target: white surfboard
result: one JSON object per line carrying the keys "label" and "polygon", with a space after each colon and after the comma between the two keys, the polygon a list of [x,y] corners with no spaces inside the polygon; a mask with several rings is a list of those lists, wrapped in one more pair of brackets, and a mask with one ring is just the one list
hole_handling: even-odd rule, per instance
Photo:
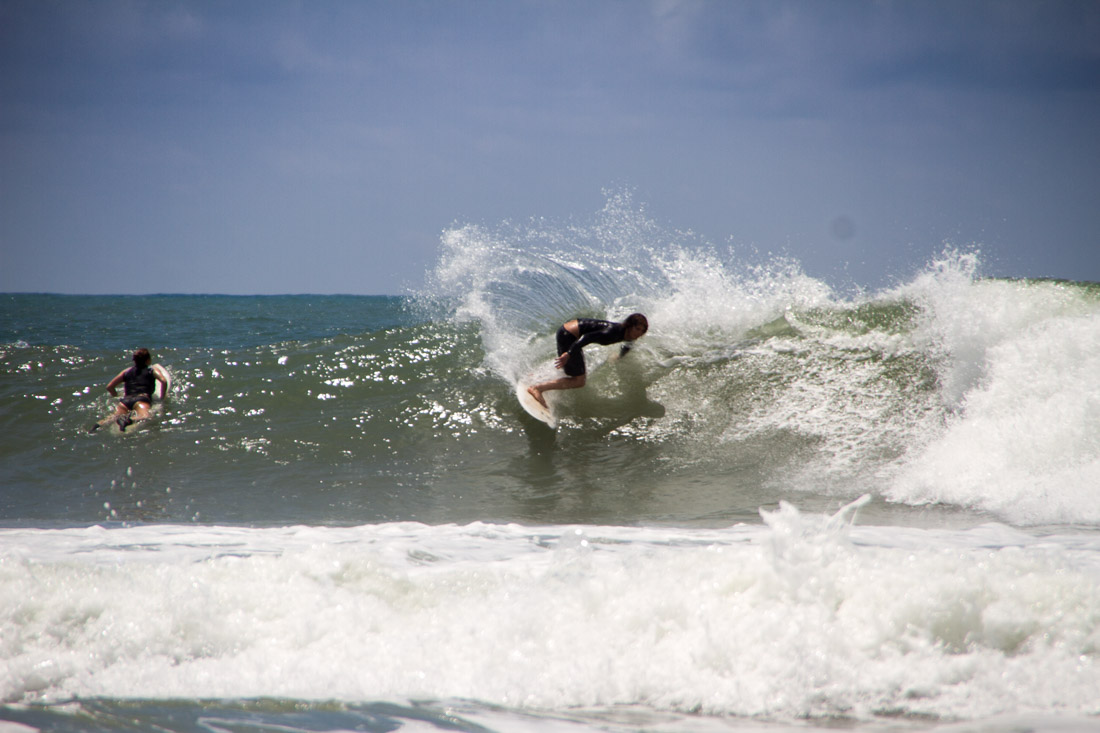
{"label": "white surfboard", "polygon": [[528,387],[528,383],[522,380],[517,383],[515,393],[520,404],[527,413],[546,424],[552,429],[556,429],[558,424],[558,419],[551,408],[545,407],[541,404],[527,391]]}
{"label": "white surfboard", "polygon": [[165,379],[165,384],[157,380],[154,384],[154,390],[153,399],[162,401],[166,399],[171,388],[172,381],[170,373],[164,367],[158,363],[151,366],[151,369]]}

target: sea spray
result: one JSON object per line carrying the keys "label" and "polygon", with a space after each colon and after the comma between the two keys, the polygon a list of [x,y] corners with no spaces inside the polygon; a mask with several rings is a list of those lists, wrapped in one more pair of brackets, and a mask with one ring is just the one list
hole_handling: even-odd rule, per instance
{"label": "sea spray", "polygon": [[[981,508],[1019,523],[1100,523],[1100,495],[1094,489],[1100,485],[1100,433],[1100,304],[1083,303],[1055,285],[1028,286],[1027,297],[1012,300],[1040,300],[1027,311],[1025,324],[1015,323],[1023,316],[1013,312],[1006,317],[1013,323],[997,322],[1003,331],[982,348],[981,368],[973,386],[966,391],[959,411],[948,418],[945,430],[906,464],[888,494],[892,499],[909,502],[932,501]],[[997,300],[1024,285],[994,282],[975,285],[978,290],[997,290]],[[989,319],[989,297],[979,299],[976,317]]]}
{"label": "sea spray", "polygon": [[426,292],[433,298],[450,298],[456,305],[453,316],[460,322],[472,320],[479,324],[488,366],[508,380],[545,354],[552,354],[551,336],[560,324],[576,316],[620,318],[634,311],[646,312],[652,327],[646,343],[658,343],[654,348],[675,355],[710,350],[719,342],[736,343],[751,329],[780,317],[790,308],[805,308],[830,302],[830,287],[805,275],[795,260],[778,256],[762,264],[746,265],[731,252],[722,257],[716,248],[693,234],[659,226],[627,192],[609,193],[607,204],[590,222],[555,223],[540,218],[521,225],[507,223],[493,228],[468,224],[443,233],[440,262],[429,274]]}

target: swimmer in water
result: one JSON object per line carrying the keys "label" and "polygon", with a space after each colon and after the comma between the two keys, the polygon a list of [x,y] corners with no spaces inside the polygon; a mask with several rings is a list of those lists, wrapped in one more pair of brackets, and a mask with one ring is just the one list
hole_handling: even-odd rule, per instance
{"label": "swimmer in water", "polygon": [[121,431],[134,422],[149,418],[152,399],[156,386],[156,381],[161,381],[166,391],[168,386],[166,379],[158,372],[150,367],[151,357],[148,349],[140,348],[133,353],[134,365],[124,370],[108,383],[107,389],[113,397],[117,397],[116,387],[121,383],[124,387],[124,395],[118,404],[114,414],[89,428],[89,432],[93,432],[113,420],[118,424]]}

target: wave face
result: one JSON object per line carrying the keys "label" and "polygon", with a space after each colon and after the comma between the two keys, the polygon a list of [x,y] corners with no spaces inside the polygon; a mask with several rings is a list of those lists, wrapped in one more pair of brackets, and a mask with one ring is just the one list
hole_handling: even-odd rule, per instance
{"label": "wave face", "polygon": [[[787,258],[725,252],[660,227],[623,197],[613,197],[592,223],[465,226],[444,233],[442,255],[423,292],[407,297],[146,297],[4,296],[5,330],[0,333],[0,387],[6,440],[0,451],[1,511],[14,520],[77,522],[113,520],[350,524],[374,521],[724,524],[758,520],[756,509],[789,498],[808,509],[830,508],[868,492],[876,498],[866,516],[926,524],[976,517],[1024,525],[1100,526],[1100,285],[1086,283],[982,279],[978,254],[949,251],[907,281],[879,293],[840,294]],[[555,328],[575,315],[619,319],[634,310],[648,314],[652,328],[627,358],[608,364],[615,347],[588,347],[588,387],[557,395],[563,420],[556,435],[526,416],[514,401],[512,384],[553,357]],[[155,423],[126,435],[84,433],[85,426],[112,410],[103,388],[137,345],[147,345],[174,376],[175,392]]]}
{"label": "wave face", "polygon": [[[648,313],[652,330],[640,343],[639,354],[592,375],[587,389],[569,393],[562,408],[573,420],[558,444],[582,462],[576,473],[625,488],[657,482],[693,513],[677,512],[675,519],[725,516],[732,500],[753,507],[787,496],[852,498],[866,491],[898,505],[972,510],[1019,524],[1100,523],[1100,339],[1100,286],[1094,283],[982,279],[979,254],[948,250],[910,280],[881,292],[841,295],[788,258],[718,251],[698,243],[690,233],[664,231],[624,197],[612,197],[595,223],[584,226],[465,227],[448,232],[432,291],[455,299],[455,321],[476,325],[485,354],[482,366],[502,381],[514,381],[553,353],[552,334],[558,323],[578,315],[618,319],[635,310]],[[593,443],[613,448],[585,463]]]}

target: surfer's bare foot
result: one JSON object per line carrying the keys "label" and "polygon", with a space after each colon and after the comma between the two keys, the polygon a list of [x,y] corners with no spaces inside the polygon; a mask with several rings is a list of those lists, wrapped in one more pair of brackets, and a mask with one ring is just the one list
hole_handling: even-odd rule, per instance
{"label": "surfer's bare foot", "polygon": [[528,392],[539,404],[548,409],[548,406],[540,391],[533,386],[529,386],[527,390]]}

